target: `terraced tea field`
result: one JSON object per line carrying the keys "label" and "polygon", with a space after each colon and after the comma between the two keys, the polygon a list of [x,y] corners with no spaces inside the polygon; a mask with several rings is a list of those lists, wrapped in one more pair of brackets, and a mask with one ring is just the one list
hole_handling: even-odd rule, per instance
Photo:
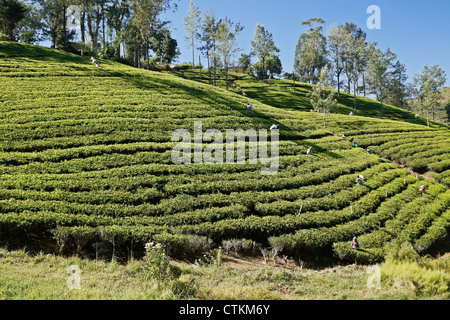
{"label": "terraced tea field", "polygon": [[[364,121],[360,121],[359,117],[354,118],[344,116],[349,114],[354,108],[354,96],[342,91],[339,103],[332,113],[344,115],[336,122],[329,123],[330,130],[346,135],[349,141],[355,139],[360,147],[369,148],[384,158],[391,160],[408,167],[420,174],[430,171],[432,177],[441,183],[450,186],[450,142],[450,130],[448,126],[439,123],[431,122],[430,128],[425,128],[426,119],[417,116],[411,112],[388,105],[383,105],[383,113],[379,102],[363,97],[357,97],[357,115],[364,117]],[[271,79],[268,84],[264,84],[245,74],[232,73],[230,77],[235,85],[239,86],[240,91],[234,86],[230,86],[230,90],[237,93],[245,92],[245,95],[267,104],[288,110],[312,111],[312,107],[308,95],[313,85],[295,82],[295,88],[293,81],[285,80]],[[208,75],[204,70],[200,79],[199,74],[186,69],[178,74],[208,84]],[[388,120],[397,120],[402,122],[371,122],[369,118],[378,119],[382,116]],[[224,87],[223,75],[219,72],[217,78],[217,86]],[[420,124],[420,126],[405,126],[404,122],[415,124]]]}
{"label": "terraced tea field", "polygon": [[[382,260],[384,243],[395,241],[411,241],[422,253],[442,244],[448,233],[450,222],[450,192],[445,185],[413,175],[378,155],[394,157],[400,161],[395,144],[401,136],[408,147],[423,146],[423,152],[402,153],[405,163],[433,157],[427,168],[438,172],[443,183],[448,170],[449,130],[436,126],[428,128],[422,124],[339,114],[331,114],[324,130],[322,115],[280,106],[271,106],[226,90],[164,73],[143,71],[105,60],[99,69],[87,59],[39,47],[0,42],[0,237],[3,243],[19,246],[24,244],[50,247],[63,252],[93,254],[92,245],[98,241],[111,243],[117,255],[127,256],[142,249],[148,241],[163,242],[172,255],[190,255],[220,244],[226,239],[250,239],[280,252],[305,258],[331,256],[368,262]],[[262,164],[195,164],[175,165],[171,158],[173,148],[179,143],[171,140],[173,131],[182,128],[194,132],[194,121],[202,121],[203,130],[214,129],[224,132],[228,129],[269,129],[274,122],[280,125],[279,170],[274,176],[261,175]],[[341,138],[340,134],[356,138],[361,146],[371,146],[376,153],[370,154]],[[361,251],[347,250],[353,237],[359,235]],[[363,185],[355,185],[356,174],[362,174],[367,182]],[[423,183],[429,188],[423,197],[418,190]],[[245,106],[248,100],[255,106],[255,112],[248,111]],[[305,155],[308,147],[313,147],[314,155]],[[407,157],[421,153],[421,157]]]}

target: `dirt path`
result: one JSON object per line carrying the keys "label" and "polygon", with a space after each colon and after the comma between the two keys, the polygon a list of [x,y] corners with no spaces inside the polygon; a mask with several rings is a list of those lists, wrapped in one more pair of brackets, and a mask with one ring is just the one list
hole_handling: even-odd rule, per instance
{"label": "dirt path", "polygon": [[418,173],[412,170],[412,169],[405,165],[397,163],[396,161],[392,161],[392,163],[393,163],[400,166],[407,171],[412,175],[419,177],[420,176],[424,178],[425,179],[431,180],[436,182],[432,175],[437,172],[433,171],[428,171],[424,173]]}
{"label": "dirt path", "polygon": [[[243,256],[231,254],[223,254],[222,259],[222,266],[229,267],[233,269],[248,270],[256,270],[269,267],[273,269],[296,270],[301,270],[304,269],[292,260],[292,259],[277,257],[275,259],[271,258],[265,259],[259,256]],[[173,260],[173,264],[174,263],[180,266],[183,265],[195,265],[195,263],[185,261]]]}

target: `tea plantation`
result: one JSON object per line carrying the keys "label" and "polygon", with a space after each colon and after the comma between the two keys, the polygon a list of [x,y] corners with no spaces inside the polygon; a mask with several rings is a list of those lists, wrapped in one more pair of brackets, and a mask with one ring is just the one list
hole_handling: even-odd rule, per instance
{"label": "tea plantation", "polygon": [[[283,254],[309,259],[332,257],[347,261],[374,262],[383,260],[386,243],[410,241],[421,254],[437,248],[447,242],[450,225],[450,130],[435,123],[429,128],[413,116],[402,119],[402,111],[386,108],[385,120],[372,115],[349,116],[343,112],[330,114],[324,129],[322,115],[288,105],[271,103],[270,99],[253,98],[167,73],[140,70],[109,61],[102,61],[102,67],[92,64],[89,59],[37,46],[0,42],[0,238],[2,243],[12,246],[28,245],[68,253],[93,254],[93,244],[98,242],[111,243],[115,255],[128,257],[143,250],[145,242],[153,241],[165,244],[171,256],[188,256],[202,253],[231,239],[249,239]],[[194,133],[194,121],[202,121],[203,130],[217,129],[225,133],[227,129],[269,129],[272,124],[280,124],[279,171],[274,175],[261,175],[262,164],[174,164],[171,157],[173,148],[179,143],[171,140],[173,131],[182,128]],[[398,164],[403,164],[420,173],[433,170],[435,180],[425,180],[420,176],[412,175]],[[353,236],[359,236],[360,250],[350,249]],[[363,174],[365,185],[355,185],[356,174]],[[255,108],[254,112],[248,111],[245,106],[249,100]],[[349,142],[352,137],[359,142],[358,149]],[[426,185],[427,191],[422,195],[419,191],[420,185]],[[309,146],[313,148],[314,155],[305,154]],[[365,147],[373,148],[373,154],[366,153]]]}

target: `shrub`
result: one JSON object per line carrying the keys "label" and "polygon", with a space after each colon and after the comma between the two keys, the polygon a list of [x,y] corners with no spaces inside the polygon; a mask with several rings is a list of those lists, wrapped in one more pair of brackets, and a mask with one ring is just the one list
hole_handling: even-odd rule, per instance
{"label": "shrub", "polygon": [[204,236],[192,235],[186,235],[186,237],[187,241],[185,247],[183,249],[187,255],[193,256],[197,256],[198,255],[203,254],[211,249],[213,245],[213,241],[210,239]]}
{"label": "shrub", "polygon": [[8,36],[7,36],[1,32],[0,33],[0,41],[9,41],[9,40]]}
{"label": "shrub", "polygon": [[415,262],[419,261],[420,257],[418,253],[415,250],[411,243],[407,242],[404,242],[400,244],[394,242],[390,242],[385,245],[386,257],[386,261],[395,262]]}
{"label": "shrub", "polygon": [[174,69],[174,70],[179,71],[183,70],[187,70],[192,69],[192,64],[188,63],[182,63],[184,64],[176,65]]}
{"label": "shrub", "polygon": [[248,255],[255,255],[260,252],[259,251],[261,245],[252,240],[244,239],[231,239],[227,240],[223,240],[222,242],[222,246],[225,252],[230,253]]}
{"label": "shrub", "polygon": [[436,268],[421,267],[419,263],[411,261],[398,262],[389,261],[381,265],[381,274],[383,283],[387,285],[399,287],[406,287],[413,291],[415,294],[427,296],[434,295],[441,295],[445,298],[450,297],[450,274],[444,270],[440,270]]}
{"label": "shrub", "polygon": [[158,290],[160,290],[164,287],[170,284],[171,280],[177,280],[181,274],[181,272],[179,268],[171,265],[163,247],[161,244],[157,243],[150,242],[145,245],[146,255],[145,259],[147,263],[147,267],[146,274],[149,278],[156,280],[158,285]]}

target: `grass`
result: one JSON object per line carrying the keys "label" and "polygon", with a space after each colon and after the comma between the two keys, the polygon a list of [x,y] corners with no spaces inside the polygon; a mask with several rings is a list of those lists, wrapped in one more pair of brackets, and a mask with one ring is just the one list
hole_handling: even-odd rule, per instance
{"label": "grass", "polygon": [[[0,248],[0,299],[11,300],[163,300],[171,299],[206,300],[358,300],[443,299],[448,298],[448,291],[428,290],[424,287],[406,285],[418,278],[414,274],[422,274],[422,279],[428,276],[423,272],[434,273],[434,277],[446,277],[444,266],[448,269],[449,257],[439,259],[441,271],[432,271],[416,264],[381,265],[381,289],[371,289],[367,287],[367,267],[355,265],[344,266],[321,269],[302,269],[291,263],[289,267],[271,264],[265,265],[255,259],[251,268],[228,263],[226,259],[220,266],[206,265],[194,265],[172,261],[180,267],[182,272],[177,284],[159,290],[155,281],[145,277],[145,262],[141,260],[133,260],[124,265],[113,262],[87,260],[75,257],[64,257],[41,253],[32,256],[24,250],[10,251]],[[71,265],[80,266],[80,289],[69,289],[67,285],[68,274],[66,269]]]}

